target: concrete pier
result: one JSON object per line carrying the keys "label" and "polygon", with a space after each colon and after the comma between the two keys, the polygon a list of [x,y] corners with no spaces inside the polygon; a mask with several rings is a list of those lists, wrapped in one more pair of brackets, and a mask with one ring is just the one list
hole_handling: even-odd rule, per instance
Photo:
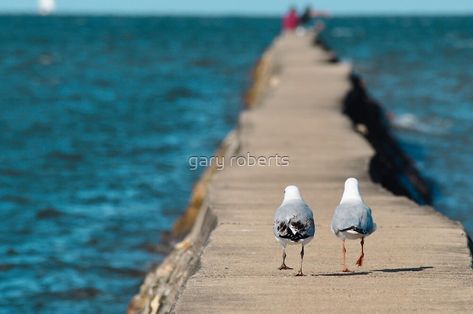
{"label": "concrete pier", "polygon": [[[311,36],[283,35],[276,40],[270,51],[273,70],[266,93],[259,105],[243,113],[236,135],[239,145],[238,154],[245,156],[248,152],[254,156],[289,156],[289,166],[226,166],[224,170],[216,172],[209,184],[206,206],[207,214],[217,218],[207,242],[198,253],[201,257],[192,275],[180,289],[173,310],[178,313],[235,313],[240,312],[307,313],[387,313],[414,312],[471,313],[473,306],[473,274],[466,235],[460,225],[445,218],[429,207],[421,207],[403,197],[397,197],[370,181],[368,170],[369,159],[375,154],[369,144],[352,129],[350,121],[341,114],[341,104],[350,87],[348,78],[351,68],[345,64],[331,64],[325,61],[330,57],[324,51],[311,45]],[[354,265],[359,252],[359,241],[348,242],[348,261],[353,273],[341,273],[341,241],[331,233],[330,224],[334,209],[340,201],[344,180],[351,176],[359,178],[364,200],[372,209],[379,229],[365,241],[365,265],[359,269]],[[281,250],[272,233],[273,213],[282,201],[284,187],[291,184],[299,186],[304,198],[314,211],[317,230],[316,237],[306,249],[304,264],[305,277],[295,277],[299,261],[300,246],[289,247],[287,262],[294,270],[278,271],[281,262]]]}

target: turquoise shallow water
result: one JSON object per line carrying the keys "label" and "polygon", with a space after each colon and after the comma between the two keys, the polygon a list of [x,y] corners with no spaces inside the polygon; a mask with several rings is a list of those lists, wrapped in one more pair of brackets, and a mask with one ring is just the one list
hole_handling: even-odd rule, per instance
{"label": "turquoise shallow water", "polygon": [[338,53],[341,58],[354,64],[355,71],[361,74],[374,98],[380,102],[389,114],[394,133],[409,156],[414,159],[421,172],[431,183],[434,191],[433,202],[434,207],[453,219],[461,221],[472,238],[473,236],[473,150],[473,65],[471,61],[473,54],[473,15],[462,17],[443,17],[335,18],[327,21],[327,28],[323,36],[330,46]]}
{"label": "turquoise shallow water", "polygon": [[199,171],[189,171],[187,161],[189,155],[211,155],[220,141],[234,125],[243,103],[242,95],[250,83],[252,67],[279,29],[279,21],[268,19],[214,18],[36,17],[30,16],[0,16],[0,51],[0,147],[0,313],[122,313],[141,282],[147,269],[163,257],[152,249],[159,241],[161,232],[169,229],[186,206],[193,182],[198,178]]}

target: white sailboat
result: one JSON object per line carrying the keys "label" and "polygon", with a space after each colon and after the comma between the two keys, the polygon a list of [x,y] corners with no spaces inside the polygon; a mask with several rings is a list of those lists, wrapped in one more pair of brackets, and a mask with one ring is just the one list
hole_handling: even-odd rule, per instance
{"label": "white sailboat", "polygon": [[39,14],[44,15],[48,15],[54,12],[56,5],[55,0],[39,0],[38,4]]}

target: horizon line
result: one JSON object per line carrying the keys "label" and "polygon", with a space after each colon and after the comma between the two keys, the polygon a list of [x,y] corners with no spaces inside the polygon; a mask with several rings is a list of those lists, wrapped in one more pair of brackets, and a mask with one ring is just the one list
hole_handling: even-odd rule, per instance
{"label": "horizon line", "polygon": [[[151,17],[229,17],[280,18],[283,14],[256,12],[171,12],[152,12],[138,11],[134,12],[114,11],[69,11],[64,10],[51,13],[47,16],[96,16]],[[385,12],[381,11],[377,12],[335,12],[329,13],[329,17],[410,17],[442,17],[469,16],[473,15],[473,10],[471,11],[449,11],[445,12],[429,11],[394,11]],[[27,15],[41,16],[36,10],[26,11],[15,10],[9,11],[0,11],[0,16]]]}

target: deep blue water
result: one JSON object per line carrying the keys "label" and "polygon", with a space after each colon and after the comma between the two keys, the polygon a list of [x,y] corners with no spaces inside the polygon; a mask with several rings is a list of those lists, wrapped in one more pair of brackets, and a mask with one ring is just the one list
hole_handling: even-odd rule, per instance
{"label": "deep blue water", "polygon": [[390,115],[395,134],[405,150],[415,161],[422,174],[432,181],[434,188],[434,207],[453,219],[461,221],[469,235],[473,237],[473,87],[473,15],[462,17],[402,17],[380,18],[335,18],[327,21],[327,28],[324,35],[330,46],[344,59],[353,63],[356,71],[361,74],[371,93],[383,106]]}
{"label": "deep blue water", "polygon": [[123,313],[133,293],[137,292],[146,270],[163,257],[151,249],[159,242],[161,232],[169,229],[186,206],[192,185],[200,173],[189,171],[187,161],[189,155],[211,155],[220,141],[234,125],[243,103],[242,95],[250,83],[251,68],[278,31],[280,21],[267,19],[215,18],[209,19],[183,18],[63,17],[1,16],[0,24],[0,220],[0,313]]}

